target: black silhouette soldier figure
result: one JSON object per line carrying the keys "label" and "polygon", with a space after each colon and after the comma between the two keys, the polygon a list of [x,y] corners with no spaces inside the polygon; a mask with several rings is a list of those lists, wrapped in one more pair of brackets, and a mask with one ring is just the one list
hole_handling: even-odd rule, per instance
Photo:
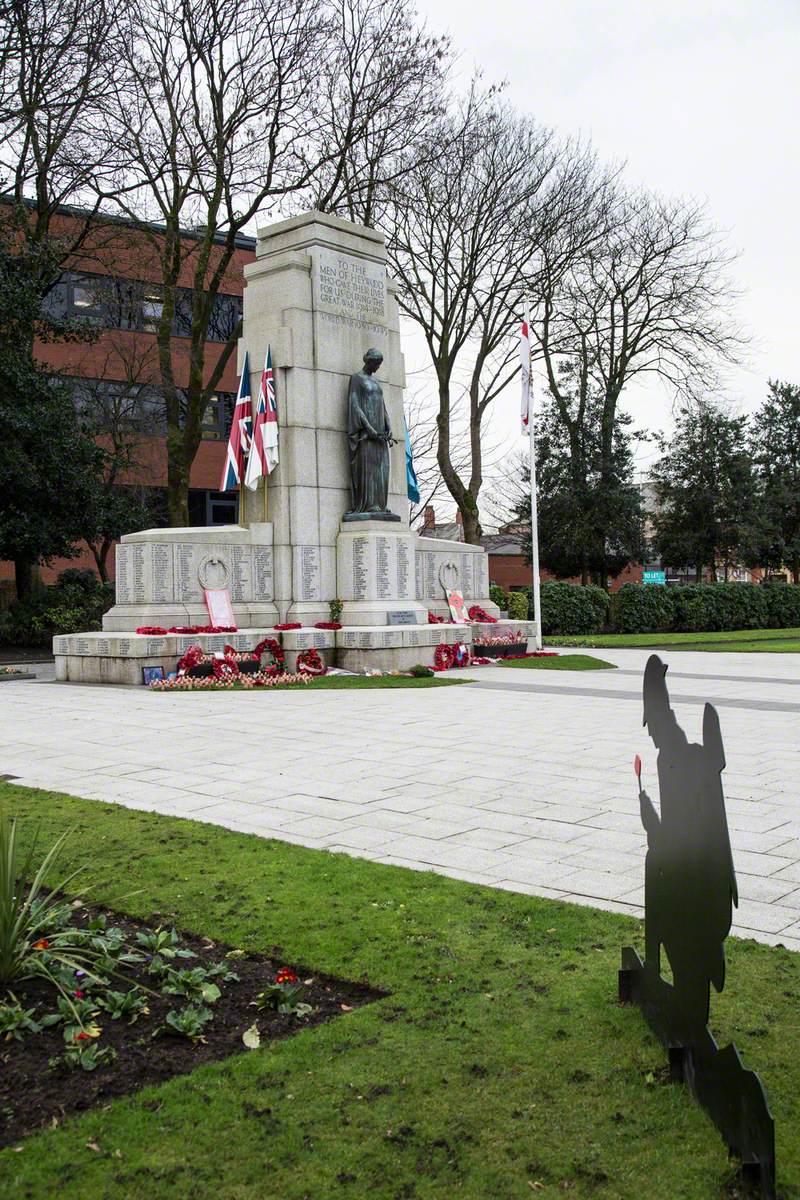
{"label": "black silhouette soldier figure", "polygon": [[[721,780],[725,760],[718,715],[710,703],[704,707],[702,744],[690,743],[671,709],[665,678],[666,666],[657,655],[650,656],[644,674],[644,723],[658,751],[659,813],[641,783],[641,763],[637,754],[635,761],[642,822],[647,833],[648,849],[645,862],[645,962],[632,947],[623,947],[619,986],[620,1001],[637,1003],[653,1031],[668,1049],[672,1078],[684,1081],[719,1129],[731,1152],[741,1160],[743,1174],[758,1184],[765,1200],[775,1198],[774,1124],[758,1074],[744,1068],[735,1044],[720,1049],[708,1028],[710,983],[720,992],[725,984],[724,941],[731,928],[732,907],[738,900]],[[672,970],[672,984],[662,978],[662,948]]]}
{"label": "black silhouette soldier figure", "polygon": [[648,840],[645,874],[646,966],[661,975],[661,946],[665,949],[672,972],[676,998],[687,1019],[706,1026],[709,1016],[709,982],[721,993],[725,978],[724,941],[731,929],[732,903],[738,906],[738,893],[730,845],[721,779],[725,761],[718,715],[710,703],[704,707],[702,744],[689,743],[671,708],[665,677],[667,668],[657,655],[649,657],[644,676],[644,723],[658,751],[658,775],[661,813],[659,817],[647,792],[640,787],[641,816]]}

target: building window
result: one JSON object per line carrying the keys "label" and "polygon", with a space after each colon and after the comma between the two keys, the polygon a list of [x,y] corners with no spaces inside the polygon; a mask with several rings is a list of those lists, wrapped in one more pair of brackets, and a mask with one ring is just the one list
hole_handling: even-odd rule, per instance
{"label": "building window", "polygon": [[225,441],[228,437],[236,400],[235,393],[218,393],[210,400],[205,412],[201,428],[203,439]]}
{"label": "building window", "polygon": [[151,285],[144,285],[141,305],[141,323],[144,330],[153,332],[157,330],[163,311],[163,302],[160,289]]}
{"label": "building window", "polygon": [[190,526],[216,526],[238,523],[238,493],[234,492],[223,493],[216,491],[196,489],[190,489],[188,502]]}
{"label": "building window", "polygon": [[[163,311],[163,295],[161,286],[154,283],[85,273],[64,272],[44,301],[46,311],[55,318],[69,317],[91,320],[107,328],[153,332],[157,330]],[[242,297],[230,294],[218,294],[214,299],[206,337],[206,341],[224,343],[235,333],[242,314]],[[191,336],[192,320],[192,293],[190,289],[181,288],[177,290],[171,336],[187,338]]]}
{"label": "building window", "polygon": [[166,432],[165,408],[162,394],[150,385],[131,382],[83,377],[72,377],[67,379],[76,411],[82,415],[97,432],[128,436],[164,436]]}

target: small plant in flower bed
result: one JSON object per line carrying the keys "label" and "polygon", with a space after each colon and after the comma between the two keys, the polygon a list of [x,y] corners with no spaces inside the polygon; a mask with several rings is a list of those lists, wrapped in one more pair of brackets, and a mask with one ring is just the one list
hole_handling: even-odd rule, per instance
{"label": "small plant in flower bed", "polygon": [[301,984],[296,973],[259,955],[218,945],[207,938],[177,932],[167,920],[154,926],[92,908],[81,896],[67,900],[63,894],[78,872],[56,876],[58,860],[66,834],[40,857],[35,834],[23,854],[18,822],[0,810],[0,1113],[0,1148],[50,1120],[192,1069],[201,1063],[259,1047],[262,1031],[269,1040],[293,1033],[299,1016],[312,1025],[353,1008],[378,994],[364,986],[311,977]]}
{"label": "small plant in flower bed", "polygon": [[287,968],[282,968],[277,974],[275,982],[261,992],[254,1003],[259,1009],[271,1009],[282,1014],[304,1017],[313,1012],[313,1006],[303,1001],[305,986],[294,972]]}

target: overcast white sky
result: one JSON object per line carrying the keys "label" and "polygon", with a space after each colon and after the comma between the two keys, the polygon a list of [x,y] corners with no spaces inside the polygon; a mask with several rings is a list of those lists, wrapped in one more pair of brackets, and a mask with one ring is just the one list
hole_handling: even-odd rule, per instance
{"label": "overcast white sky", "polygon": [[[800,0],[561,0],[520,4],[519,0],[418,0],[418,10],[435,32],[450,32],[461,54],[460,69],[466,81],[477,64],[488,81],[506,79],[514,105],[563,132],[588,134],[603,158],[626,161],[628,178],[659,191],[702,198],[717,224],[729,231],[731,245],[742,253],[734,272],[744,292],[739,314],[754,338],[748,369],[732,373],[726,393],[738,410],[750,410],[762,400],[768,376],[800,383],[800,339],[798,335],[798,284],[800,280],[800,160],[797,152],[800,111]],[[668,428],[670,398],[656,390],[632,390],[624,404],[642,427]],[[499,400],[498,427],[511,438],[519,402],[516,388]]]}

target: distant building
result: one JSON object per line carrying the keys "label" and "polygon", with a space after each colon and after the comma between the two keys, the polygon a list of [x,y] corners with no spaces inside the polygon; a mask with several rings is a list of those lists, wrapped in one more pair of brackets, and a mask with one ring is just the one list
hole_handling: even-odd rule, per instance
{"label": "distant building", "polygon": [[[135,484],[149,489],[165,508],[167,470],[164,405],[160,390],[155,329],[163,308],[159,285],[161,273],[151,238],[128,221],[100,217],[78,253],[72,258],[47,300],[51,310],[61,316],[83,319],[102,330],[94,343],[36,343],[35,354],[40,362],[57,370],[72,388],[76,405],[85,404],[90,390],[105,389],[109,398],[126,393],[148,417],[147,434],[142,439]],[[234,523],[238,518],[238,494],[217,492],[237,386],[236,354],[231,355],[203,421],[202,440],[191,469],[189,499],[190,523],[197,526]],[[213,310],[206,347],[206,376],[214,370],[222,349],[242,314],[243,266],[255,259],[255,238],[238,235],[235,252]],[[183,265],[172,335],[179,387],[188,383],[187,339],[190,333],[193,259],[190,253]],[[41,569],[42,580],[49,583],[66,567],[94,569],[94,560],[88,548],[76,559],[56,559]],[[54,232],[68,234],[84,219],[78,210],[65,208],[57,216]],[[0,581],[13,578],[12,564],[0,562]],[[112,551],[108,563],[113,578],[114,556]],[[151,228],[159,242],[159,226]]]}

